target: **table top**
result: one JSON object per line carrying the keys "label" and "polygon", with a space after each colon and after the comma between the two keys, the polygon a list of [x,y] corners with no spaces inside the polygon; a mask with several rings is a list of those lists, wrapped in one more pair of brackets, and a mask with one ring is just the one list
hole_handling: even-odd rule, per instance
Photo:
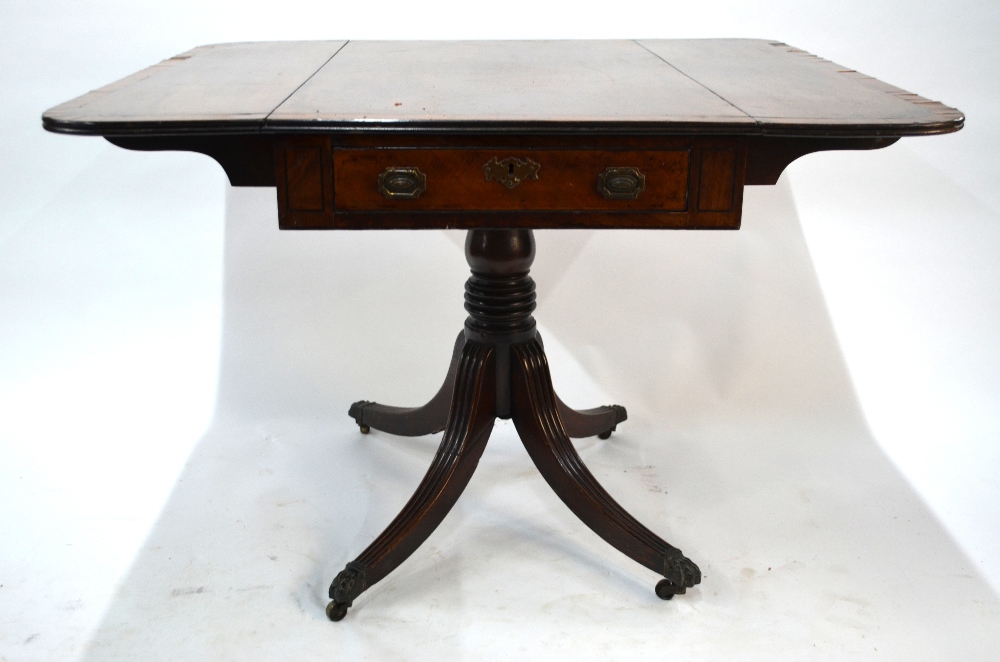
{"label": "table top", "polygon": [[43,126],[50,131],[110,136],[328,132],[574,132],[738,135],[788,137],[872,138],[945,133],[961,129],[964,119],[960,112],[779,42],[747,39],[696,40],[391,42],[367,41],[267,42],[220,44],[199,47],[51,109],[43,115]]}

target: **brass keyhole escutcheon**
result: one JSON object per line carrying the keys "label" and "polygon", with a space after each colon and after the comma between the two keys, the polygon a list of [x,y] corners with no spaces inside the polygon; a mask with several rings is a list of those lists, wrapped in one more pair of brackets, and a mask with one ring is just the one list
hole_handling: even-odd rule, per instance
{"label": "brass keyhole escutcheon", "polygon": [[635,167],[608,167],[598,177],[598,190],[605,199],[618,199],[622,200],[637,199],[639,194],[644,190],[645,182],[645,176]]}
{"label": "brass keyhole escutcheon", "polygon": [[512,157],[501,160],[494,156],[490,161],[483,165],[483,169],[486,181],[498,181],[509,189],[513,189],[526,179],[532,179],[537,180],[540,164],[529,159],[522,160]]}
{"label": "brass keyhole escutcheon", "polygon": [[380,191],[387,199],[417,199],[426,189],[426,175],[417,168],[413,167],[389,167],[378,176],[378,186]]}

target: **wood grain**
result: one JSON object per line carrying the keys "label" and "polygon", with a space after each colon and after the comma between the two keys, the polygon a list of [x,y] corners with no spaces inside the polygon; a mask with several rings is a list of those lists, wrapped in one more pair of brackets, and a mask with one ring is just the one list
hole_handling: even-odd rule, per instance
{"label": "wood grain", "polygon": [[699,211],[710,212],[729,212],[733,207],[736,171],[736,150],[728,148],[703,150],[701,156],[701,168],[697,207]]}
{"label": "wood grain", "polygon": [[[649,151],[454,150],[396,149],[356,150],[334,150],[335,211],[388,210],[404,211],[415,210],[644,210],[683,211],[687,208],[690,150]],[[646,177],[646,189],[634,200],[607,200],[597,190],[598,177],[606,167],[637,167]],[[379,173],[390,167],[416,167],[427,176],[427,190],[417,199],[390,199],[381,194],[376,186]],[[527,179],[512,189],[484,177],[483,165],[494,158],[502,160],[510,157],[533,161],[541,165],[536,179]]]}
{"label": "wood grain", "polygon": [[335,54],[346,41],[317,42],[267,42],[223,44],[202,46],[163,61],[128,77],[46,111],[43,117],[44,127],[50,131],[125,135],[137,133],[218,132],[258,131],[268,115]]}
{"label": "wood grain", "polygon": [[351,42],[268,118],[268,126],[332,126],[362,129],[377,124],[442,124],[450,125],[489,123],[632,123],[659,122],[720,124],[751,129],[754,123],[750,118],[632,41],[356,42]]}
{"label": "wood grain", "polygon": [[751,39],[708,40],[651,40],[637,42],[672,66],[754,119],[762,133],[778,135],[899,135],[939,133],[957,130],[965,119],[960,112],[780,42]]}
{"label": "wood grain", "polygon": [[324,136],[292,136],[276,142],[274,158],[280,229],[320,229],[333,227],[333,172],[329,139]]}
{"label": "wood grain", "polygon": [[960,112],[781,43],[763,40],[711,39],[707,40],[425,42],[271,42],[215,45],[198,48],[45,112],[42,124],[51,131],[105,135],[181,135],[256,131],[268,133],[473,132],[530,135],[541,133],[707,134],[792,136],[883,137],[941,133],[960,129],[965,119]]}

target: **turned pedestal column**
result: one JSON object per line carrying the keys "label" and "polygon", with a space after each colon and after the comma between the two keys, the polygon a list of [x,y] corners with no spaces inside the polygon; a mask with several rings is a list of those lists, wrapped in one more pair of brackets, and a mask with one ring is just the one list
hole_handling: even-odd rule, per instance
{"label": "turned pedestal column", "polygon": [[466,241],[466,257],[473,273],[466,283],[465,306],[469,316],[455,346],[452,362],[442,388],[426,405],[416,408],[399,408],[366,401],[357,402],[349,409],[364,434],[374,429],[408,437],[445,431],[431,466],[409,501],[381,535],[339,574],[330,586],[327,614],[334,622],[343,618],[354,600],[365,590],[388,575],[426,540],[454,505],[473,474],[487,443],[495,418],[511,418],[526,449],[550,487],[585,524],[622,553],[664,577],[656,586],[657,595],[667,600],[700,582],[700,571],[694,563],[632,517],[601,486],[580,459],[569,438],[592,436],[607,438],[626,417],[625,408],[615,405],[580,411],[565,406],[554,393],[545,355],[532,313],[535,308],[535,285],[528,273],[536,252],[531,229],[469,230]]}

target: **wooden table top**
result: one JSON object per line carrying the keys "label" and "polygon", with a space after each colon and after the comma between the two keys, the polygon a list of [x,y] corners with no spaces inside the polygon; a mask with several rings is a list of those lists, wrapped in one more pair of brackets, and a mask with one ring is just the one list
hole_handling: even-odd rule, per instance
{"label": "wooden table top", "polygon": [[743,39],[708,39],[704,40],[425,42],[340,41],[239,43],[202,46],[51,109],[42,116],[45,129],[57,132],[111,136],[329,132],[575,132],[738,135],[788,137],[871,138],[946,133],[962,128],[962,113],[779,42]]}

